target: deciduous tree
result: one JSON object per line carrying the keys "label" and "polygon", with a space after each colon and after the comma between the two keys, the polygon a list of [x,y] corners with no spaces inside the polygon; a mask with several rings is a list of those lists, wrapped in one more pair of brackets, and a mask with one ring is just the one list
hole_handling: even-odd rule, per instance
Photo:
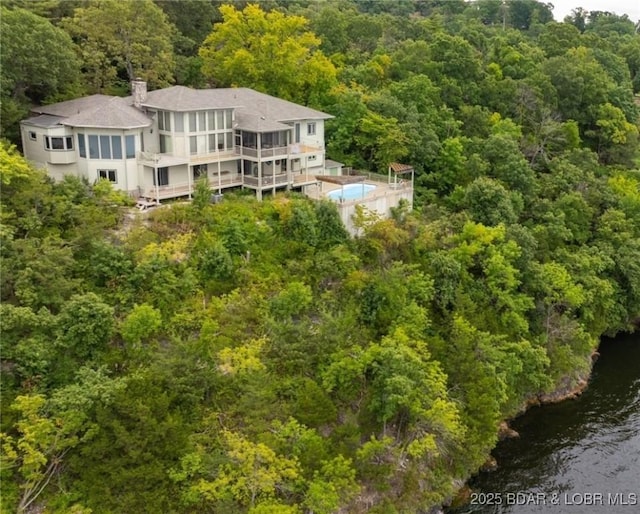
{"label": "deciduous tree", "polygon": [[128,91],[128,84],[132,79],[140,78],[147,81],[152,88],[165,87],[173,81],[174,59],[172,44],[172,36],[175,29],[168,21],[165,12],[150,0],[142,0],[122,2],[114,0],[93,0],[86,5],[75,9],[73,17],[64,19],[62,25],[71,35],[78,46],[85,76],[90,88],[96,92],[112,92],[120,90]]}
{"label": "deciduous tree", "polygon": [[265,12],[257,4],[250,4],[240,11],[230,4],[219,7],[224,21],[216,25],[202,45],[199,53],[203,61],[203,73],[210,82],[218,86],[246,86],[282,98],[304,104],[317,104],[335,83],[336,69],[319,49],[320,41],[308,28],[308,21],[301,16],[287,15],[277,10]]}

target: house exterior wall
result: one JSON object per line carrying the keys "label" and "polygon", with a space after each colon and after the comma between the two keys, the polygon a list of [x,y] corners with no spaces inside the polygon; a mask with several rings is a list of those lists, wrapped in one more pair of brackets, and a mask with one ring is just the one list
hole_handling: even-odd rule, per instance
{"label": "house exterior wall", "polygon": [[[301,120],[301,143],[305,145],[320,148],[324,148],[324,120]],[[315,134],[309,134],[310,127],[315,123]]]}
{"label": "house exterior wall", "polygon": [[[242,149],[236,146],[235,127],[236,114],[234,108],[214,109],[183,112],[150,108],[145,111],[151,120],[151,126],[135,129],[72,127],[68,126],[38,127],[23,123],[22,134],[25,158],[44,168],[58,181],[67,173],[86,178],[91,184],[103,175],[111,181],[115,187],[131,194],[145,196],[153,187],[153,162],[163,161],[168,168],[170,186],[181,184],[188,188],[194,185],[194,166],[207,166],[207,176],[214,188],[216,183],[223,187],[243,185],[255,188],[255,181],[244,183],[238,176],[239,163],[246,160],[247,168],[239,175],[248,177],[254,168],[262,170],[262,177],[280,175],[278,186],[293,186],[292,175],[320,174],[324,172],[324,119],[287,120],[286,124],[292,128],[278,131],[273,145],[266,143],[260,152],[257,148],[244,154]],[[43,138],[48,135],[72,136],[73,149],[61,151],[46,151]],[[135,149],[132,157],[126,158],[126,136],[134,137]],[[106,147],[118,145],[121,150],[115,153],[122,158],[114,158],[114,150],[103,155],[103,140]],[[281,182],[284,174],[288,174],[291,184]],[[32,141],[28,135],[34,131],[36,140]],[[296,126],[299,127],[299,139],[296,143]],[[37,122],[48,123],[47,118]],[[176,187],[175,196],[181,196]],[[79,137],[85,142],[81,146]]]}
{"label": "house exterior wall", "polygon": [[383,218],[389,218],[391,214],[391,208],[398,206],[401,200],[407,201],[411,210],[413,206],[413,187],[409,187],[396,190],[389,189],[382,192],[375,192],[362,199],[336,203],[341,218],[348,232],[352,235],[357,235],[358,232],[353,222],[353,217],[356,213],[356,206],[359,205],[370,211],[375,212]]}
{"label": "house exterior wall", "polygon": [[[21,133],[24,155],[36,167],[45,169],[56,180],[61,180],[65,174],[76,174],[77,150],[76,142],[71,129],[61,126],[45,127],[41,127],[25,124],[21,124]],[[45,137],[51,138],[56,137],[68,138],[66,137],[72,137],[72,148],[63,150],[45,149]],[[35,135],[35,141],[31,138]]]}
{"label": "house exterior wall", "polygon": [[[112,182],[115,188],[132,193],[136,192],[140,185],[137,170],[137,156],[140,149],[140,129],[127,130],[117,129],[107,129],[80,128],[74,129],[76,142],[76,150],[78,154],[78,159],[76,173],[85,177],[91,184],[101,178],[100,170],[109,179],[116,178]],[[97,157],[92,156],[92,147],[97,137],[99,147],[106,138],[111,146],[111,158],[104,158],[101,147],[99,148],[100,152]],[[133,157],[127,158],[127,136],[133,137],[134,144]],[[80,137],[84,137],[85,150],[84,157],[80,154],[81,150],[79,141]],[[121,158],[114,158],[116,141],[119,141],[120,152]],[[114,175],[108,171],[115,171]]]}

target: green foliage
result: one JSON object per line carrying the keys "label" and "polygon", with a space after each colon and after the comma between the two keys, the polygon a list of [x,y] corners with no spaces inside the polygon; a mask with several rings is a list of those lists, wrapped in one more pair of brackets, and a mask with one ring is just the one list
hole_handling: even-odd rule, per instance
{"label": "green foliage", "polygon": [[88,293],[84,295],[75,295],[66,302],[57,319],[58,333],[57,344],[64,348],[68,355],[73,355],[80,361],[90,360],[95,357],[97,353],[104,349],[111,338],[114,331],[114,312],[112,308],[101,301],[100,297],[93,293]]}
{"label": "green foliage", "polygon": [[215,26],[200,48],[199,54],[203,61],[203,73],[206,78],[220,86],[240,86],[249,87],[282,98],[305,104],[318,104],[334,83],[336,74],[335,67],[318,48],[320,40],[307,29],[308,21],[301,16],[287,15],[277,10],[265,13],[257,4],[249,4],[241,11],[230,5],[222,5],[219,9],[224,21]]}
{"label": "green foliage", "polygon": [[143,341],[147,341],[156,334],[158,333],[162,325],[162,318],[160,312],[148,304],[135,305],[121,324],[120,331],[125,342],[133,347],[140,345]]}
{"label": "green foliage", "polygon": [[492,179],[484,177],[480,177],[469,184],[465,192],[464,203],[474,220],[489,226],[494,226],[502,223],[507,224],[511,224],[515,223],[522,208],[522,197],[517,193],[511,193],[500,183]]}
{"label": "green foliage", "polygon": [[[19,118],[26,98],[42,103],[71,93],[76,86],[69,38],[30,10],[71,31],[92,89],[125,90],[125,82],[137,74],[159,88],[176,78],[179,83],[203,84],[202,71],[216,85],[243,85],[320,108],[336,117],[326,122],[327,154],[351,166],[386,172],[388,162],[400,160],[416,168],[414,211],[400,205],[385,218],[359,207],[354,217],[358,237],[348,237],[334,204],[285,193],[263,202],[230,192],[220,204],[211,204],[207,182],[197,182],[194,200],[123,224],[128,199],[104,180],[92,185],[72,176],[55,183],[42,171],[32,169],[9,144],[0,144],[0,224],[2,356],[2,511],[285,513],[359,511],[366,497],[370,512],[418,512],[441,506],[484,461],[496,441],[498,424],[539,394],[568,387],[587,375],[599,336],[627,329],[640,315],[640,216],[637,116],[632,94],[640,76],[640,48],[627,19],[576,10],[566,24],[551,22],[548,7],[527,0],[503,7],[499,1],[313,3],[221,6],[219,16],[210,2],[30,2],[11,0],[3,11],[3,43],[24,67],[3,66],[3,124]],[[5,36],[7,26],[32,27],[42,32],[23,31],[28,55]],[[57,53],[42,71],[40,35],[47,34]],[[33,69],[16,97],[13,78]]]}
{"label": "green foliage", "polygon": [[2,106],[2,136],[16,143],[20,141],[19,121],[25,117],[30,103],[39,103],[54,99],[61,100],[68,96],[77,96],[82,93],[78,83],[80,67],[71,38],[65,31],[51,24],[48,20],[22,8],[8,9],[3,5],[0,18],[0,44],[2,51],[0,58],[0,95]]}
{"label": "green foliage", "polygon": [[[72,17],[64,19],[62,24],[78,45],[78,51],[83,64],[84,75],[90,89],[95,92],[116,91],[122,86],[122,77],[129,81],[139,78],[147,81],[152,88],[168,86],[173,81],[174,59],[172,41],[174,27],[169,23],[165,14],[152,0],[141,0],[133,2],[120,2],[113,0],[92,1],[75,9]],[[146,23],[139,23],[142,18]],[[126,83],[124,91],[128,91]]]}

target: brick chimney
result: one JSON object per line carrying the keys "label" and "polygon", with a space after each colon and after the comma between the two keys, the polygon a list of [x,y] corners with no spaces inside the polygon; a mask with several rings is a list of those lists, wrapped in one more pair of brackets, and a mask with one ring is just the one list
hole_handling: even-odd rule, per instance
{"label": "brick chimney", "polygon": [[133,99],[133,104],[136,108],[141,109],[142,103],[146,100],[147,96],[147,82],[139,78],[137,78],[131,82],[131,91]]}

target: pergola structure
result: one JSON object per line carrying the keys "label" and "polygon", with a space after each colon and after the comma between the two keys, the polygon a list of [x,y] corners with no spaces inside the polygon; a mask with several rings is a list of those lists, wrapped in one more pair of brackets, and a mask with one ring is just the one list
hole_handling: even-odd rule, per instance
{"label": "pergola structure", "polygon": [[[389,184],[395,184],[397,187],[398,181],[398,175],[404,175],[411,174],[411,186],[413,189],[414,181],[415,171],[413,167],[409,165],[394,162],[389,164],[388,171],[388,180]],[[392,173],[393,175],[393,183],[392,180]]]}

